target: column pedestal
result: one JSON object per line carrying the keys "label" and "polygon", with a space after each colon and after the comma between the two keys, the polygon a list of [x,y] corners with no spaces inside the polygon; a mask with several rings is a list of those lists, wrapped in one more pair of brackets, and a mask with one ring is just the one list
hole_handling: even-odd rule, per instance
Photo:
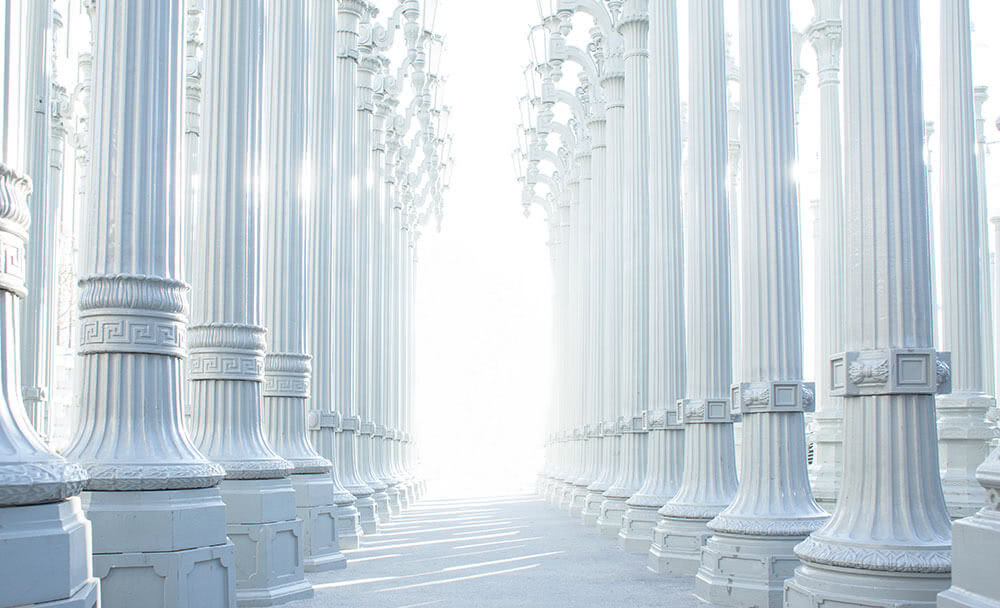
{"label": "column pedestal", "polygon": [[294,474],[289,477],[295,492],[296,502],[296,515],[302,522],[302,543],[304,547],[304,568],[306,572],[319,572],[346,568],[346,559],[340,551],[338,540],[336,522],[336,505],[332,503],[333,485],[330,473],[314,473],[312,474]]}
{"label": "column pedestal", "polygon": [[312,587],[304,576],[303,523],[296,516],[296,494],[288,477],[279,479],[225,480],[220,484],[220,492],[226,504],[226,531],[236,550],[237,569],[236,594],[237,606],[270,606],[293,600],[312,597]]}
{"label": "column pedestal", "polygon": [[987,459],[991,440],[997,436],[996,430],[985,423],[986,415],[989,409],[995,406],[994,398],[987,395],[959,395],[954,394],[937,397],[939,461],[942,473],[942,486],[950,517],[955,519],[974,515],[987,504],[986,491],[976,482],[976,468]]}
{"label": "column pedestal", "polygon": [[639,491],[626,501],[627,508],[622,517],[622,523],[618,536],[618,547],[629,553],[645,554],[649,551],[654,535],[654,529],[660,520],[659,509],[673,497],[679,487],[683,471],[684,433],[683,426],[676,424],[667,427],[667,417],[674,413],[663,412],[664,415],[655,423],[662,428],[650,428],[647,435],[648,449],[648,475],[646,481]]}
{"label": "column pedestal", "polygon": [[87,491],[81,497],[85,511],[93,526],[93,573],[101,579],[101,602],[103,606],[124,608],[136,605],[136,598],[144,598],[143,605],[185,608],[233,606],[236,595],[235,581],[236,561],[234,544],[225,536],[226,507],[217,487],[186,490],[135,491]]}
{"label": "column pedestal", "polygon": [[4,605],[18,606],[23,605],[65,608],[94,608],[97,604],[99,589],[97,580],[91,576],[91,568],[89,560],[90,524],[83,516],[79,499],[75,497],[55,503],[0,508],[0,545],[5,549],[0,560],[0,587],[3,591]]}

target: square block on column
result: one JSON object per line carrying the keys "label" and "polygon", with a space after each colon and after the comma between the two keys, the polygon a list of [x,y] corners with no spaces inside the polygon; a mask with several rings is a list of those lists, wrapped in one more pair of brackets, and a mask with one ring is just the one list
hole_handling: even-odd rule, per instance
{"label": "square block on column", "polygon": [[223,480],[220,484],[219,489],[225,503],[227,524],[255,523],[285,521],[295,518],[296,493],[288,477],[278,479],[230,480]]}
{"label": "square block on column", "polygon": [[139,606],[143,608],[222,608],[232,606],[235,596],[234,548],[232,543],[178,551],[94,554],[94,571],[101,579],[101,604],[109,608]]}
{"label": "square block on column", "polygon": [[236,575],[237,603],[241,606],[268,606],[278,603],[312,596],[312,588],[304,576],[304,548],[302,544],[302,522],[298,518],[285,521],[251,524],[230,524],[227,528],[231,540],[236,548]]}

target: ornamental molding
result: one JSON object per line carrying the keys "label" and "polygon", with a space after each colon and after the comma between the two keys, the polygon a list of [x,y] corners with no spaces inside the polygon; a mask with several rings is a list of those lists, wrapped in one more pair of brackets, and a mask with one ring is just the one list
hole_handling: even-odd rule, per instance
{"label": "ornamental molding", "polygon": [[53,456],[53,460],[38,462],[21,462],[0,464],[0,507],[39,504],[58,501],[78,495],[85,487],[88,477],[86,471],[80,466]]}
{"label": "ornamental molding", "polygon": [[282,458],[263,460],[213,460],[213,462],[223,467],[225,471],[225,479],[234,480],[273,479],[286,477],[296,471],[295,465],[291,462]]}
{"label": "ornamental molding", "polygon": [[683,424],[708,423],[732,423],[735,418],[728,399],[682,399],[677,401],[677,417]]}
{"label": "ornamental molding", "polygon": [[362,435],[373,435],[375,431],[375,424],[369,421],[365,421],[360,424],[359,429],[359,433]]}
{"label": "ornamental molding", "polygon": [[808,536],[825,525],[829,518],[829,514],[823,513],[822,515],[794,518],[762,518],[731,516],[723,514],[718,515],[707,524],[708,528],[715,532],[752,536],[783,536],[787,537]]}
{"label": "ornamental molding", "polygon": [[264,377],[265,340],[266,332],[262,327],[237,324],[228,324],[219,323],[189,327],[189,353],[188,372],[190,380],[229,380],[262,381]]}
{"label": "ornamental molding", "polygon": [[813,382],[793,381],[772,381],[768,382],[745,382],[732,385],[731,405],[732,414],[743,414],[769,412],[813,412],[815,408],[815,386]]}
{"label": "ornamental molding", "polygon": [[312,409],[307,414],[307,424],[308,430],[315,431],[323,429],[329,429],[335,431],[341,430],[341,421],[340,414],[335,411],[323,411]]}
{"label": "ornamental molding", "polygon": [[300,353],[268,353],[264,359],[263,397],[288,397],[309,398],[310,391],[311,356]]}
{"label": "ornamental molding", "polygon": [[113,464],[99,463],[81,463],[89,474],[90,478],[86,485],[86,490],[97,491],[132,491],[190,489],[214,487],[225,477],[225,470],[218,464],[207,462],[185,462],[173,464],[162,463],[158,464],[118,463]]}
{"label": "ornamental molding", "polygon": [[891,348],[839,353],[831,357],[829,367],[831,396],[889,395],[894,394],[947,394],[951,392],[950,353],[938,352],[931,348]]}
{"label": "ornamental molding", "polygon": [[341,430],[347,432],[347,431],[354,432],[358,431],[360,426],[360,418],[356,416],[344,416],[342,419],[342,425]]}
{"label": "ornamental molding", "polygon": [[807,563],[815,563],[838,567],[867,570],[920,574],[945,574],[951,572],[951,550],[938,548],[894,547],[890,546],[878,547],[859,545],[855,543],[848,545],[810,536],[794,548],[796,556]]}
{"label": "ornamental molding", "polygon": [[79,315],[80,323],[78,353],[84,355],[102,353],[138,353],[160,355],[182,358],[186,355],[186,329],[188,309],[187,297],[188,285],[182,281],[147,275],[113,274],[85,276],[79,280]]}

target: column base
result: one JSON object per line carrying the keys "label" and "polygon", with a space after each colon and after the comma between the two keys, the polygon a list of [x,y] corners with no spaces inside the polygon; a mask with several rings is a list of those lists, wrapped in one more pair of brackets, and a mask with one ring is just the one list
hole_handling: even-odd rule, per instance
{"label": "column base", "polygon": [[389,506],[389,498],[386,487],[385,491],[376,492],[371,498],[376,504],[375,510],[378,524],[384,524],[389,522],[391,518],[391,512]]}
{"label": "column base", "polygon": [[359,539],[362,534],[362,530],[360,526],[360,516],[358,511],[353,502],[349,503],[337,504],[335,512],[336,520],[338,542],[341,549],[357,549],[359,546]]}
{"label": "column base", "polygon": [[333,503],[333,486],[330,474],[320,474],[290,475],[296,498],[296,515],[302,522],[304,554],[304,567],[306,572],[318,572],[346,568],[346,559],[340,551],[336,530],[336,507]]}
{"label": "column base", "polygon": [[952,573],[951,586],[938,596],[938,608],[1000,608],[1000,577],[997,576],[996,567],[1000,562],[1000,511],[984,509],[972,517],[955,522],[952,529]]}
{"label": "column base", "polygon": [[312,588],[304,575],[303,521],[296,517],[296,494],[291,480],[284,478],[255,480],[224,480],[220,485],[220,491],[226,504],[227,534],[236,548],[237,577],[236,582],[236,598],[238,606],[269,606],[312,596]]}
{"label": "column base", "polygon": [[701,565],[697,573],[695,596],[702,600],[717,605],[764,608],[782,608],[785,580],[791,577],[800,562],[792,549],[803,540],[804,536],[786,537],[738,536],[716,532],[702,548]]}
{"label": "column base", "polygon": [[[833,606],[840,608],[935,608],[937,593],[948,587],[949,575],[918,573],[907,574],[821,566],[804,563],[795,570],[794,577],[785,582],[785,608],[821,608]],[[949,605],[943,601],[940,606],[944,608]]]}
{"label": "column base", "polygon": [[399,484],[399,495],[401,512],[402,511],[408,510],[412,502],[412,491],[407,481],[404,481]]}
{"label": "column base", "polygon": [[936,398],[939,454],[942,487],[950,518],[955,519],[973,516],[987,504],[986,492],[976,479],[976,469],[985,461],[989,454],[991,440],[997,436],[995,431],[986,421],[986,413],[997,403],[992,397],[983,395],[943,395]]}
{"label": "column base", "polygon": [[358,511],[359,515],[359,524],[364,534],[375,534],[377,527],[377,507],[375,502],[370,496],[358,498],[355,503],[355,507]]}
{"label": "column base", "polygon": [[558,503],[557,506],[561,511],[570,512],[574,492],[577,487],[568,481],[564,481],[562,485]]}
{"label": "column base", "polygon": [[627,553],[644,554],[649,551],[653,536],[653,530],[659,520],[658,507],[628,506],[622,517],[622,523],[618,535],[618,547]]}
{"label": "column base", "polygon": [[235,606],[237,569],[234,545],[226,538],[226,506],[217,487],[200,489],[143,491],[102,491],[84,492],[81,496],[82,506],[93,528],[93,567],[95,576],[101,578],[101,603],[104,608],[135,608],[137,598],[142,598],[144,608],[211,608]]}
{"label": "column base", "polygon": [[183,550],[159,552],[129,552],[110,554],[93,554],[94,573],[101,578],[101,607],[106,608],[134,608],[139,597],[143,608],[231,608],[237,605],[235,585],[236,569],[234,544],[227,544]]}
{"label": "column base", "polygon": [[602,491],[589,490],[584,500],[584,506],[581,518],[583,524],[588,527],[596,526],[600,515],[601,505],[604,499]]}
{"label": "column base", "polygon": [[605,497],[601,505],[600,515],[597,521],[597,525],[601,535],[610,538],[616,538],[622,525],[622,517],[627,508],[626,501],[628,497]]}
{"label": "column base", "polygon": [[386,490],[388,501],[390,517],[394,517],[399,516],[402,510],[402,506],[400,492],[398,488],[398,482],[392,482]]}
{"label": "column base", "polygon": [[586,484],[575,484],[570,497],[569,506],[569,512],[570,516],[576,519],[581,517],[584,510],[587,493]]}
{"label": "column base", "polygon": [[701,563],[701,549],[713,533],[707,527],[708,519],[671,518],[661,517],[653,532],[652,540],[647,560],[647,567],[654,572],[668,576],[693,576],[697,574]]}
{"label": "column base", "polygon": [[0,546],[4,547],[0,555],[0,584],[4,606],[34,605],[67,608],[91,608],[97,604],[98,584],[91,574],[90,524],[83,515],[78,497],[53,503],[38,505],[0,507]]}

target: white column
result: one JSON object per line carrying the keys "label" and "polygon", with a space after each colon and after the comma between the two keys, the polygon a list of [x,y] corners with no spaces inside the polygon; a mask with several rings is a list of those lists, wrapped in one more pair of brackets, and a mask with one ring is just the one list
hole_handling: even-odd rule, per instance
{"label": "white column", "polygon": [[319,0],[309,5],[307,98],[313,101],[306,110],[309,114],[307,140],[308,162],[306,166],[312,184],[310,224],[307,250],[307,278],[305,324],[307,329],[308,351],[312,357],[312,372],[310,398],[308,402],[310,438],[314,447],[323,458],[335,464],[330,472],[336,509],[338,543],[343,550],[357,548],[360,533],[359,514],[354,505],[356,498],[342,486],[337,464],[339,457],[337,428],[341,427],[334,378],[341,363],[335,355],[334,256],[336,241],[330,237],[336,229],[336,154],[334,147],[339,91],[335,84],[337,0]]}
{"label": "white column", "polygon": [[593,217],[594,229],[591,236],[594,253],[595,283],[593,301],[596,350],[594,367],[597,401],[594,418],[597,445],[595,449],[595,479],[588,485],[581,519],[585,526],[595,526],[599,516],[604,491],[609,487],[613,473],[613,462],[610,456],[612,441],[610,423],[613,399],[611,395],[609,336],[608,326],[610,310],[607,305],[608,265],[608,202],[606,181],[607,169],[606,123],[603,99],[596,83],[590,83],[589,90],[591,113],[588,126],[591,136],[591,204],[594,208]]}
{"label": "white column", "polygon": [[818,608],[834,602],[840,607],[934,607],[936,593],[948,585],[950,566],[950,524],[939,478],[934,394],[950,374],[944,358],[934,352],[933,339],[930,237],[922,146],[922,112],[918,2],[895,0],[874,5],[867,0],[844,0],[845,197],[846,270],[843,288],[849,295],[845,312],[845,350],[830,359],[832,392],[844,396],[843,475],[838,503],[830,521],[795,549],[802,564],[786,584],[786,608]]}
{"label": "white column", "polygon": [[622,41],[606,37],[602,42],[605,56],[602,84],[607,96],[606,114],[607,118],[606,136],[608,144],[606,196],[609,207],[608,222],[609,273],[608,296],[611,357],[609,362],[613,395],[611,403],[615,410],[609,421],[611,428],[613,475],[605,492],[597,525],[603,536],[616,537],[621,527],[621,519],[626,507],[625,502],[638,487],[632,487],[631,455],[636,449],[632,431],[632,408],[635,401],[631,351],[631,325],[633,289],[631,282],[633,271],[625,268],[631,259],[628,249],[632,244],[629,199],[623,195],[628,185],[626,181],[627,128],[625,110],[626,79]]}
{"label": "white column", "polygon": [[374,533],[380,517],[378,503],[388,504],[387,487],[375,474],[373,468],[373,435],[375,431],[374,412],[374,379],[376,371],[375,332],[376,325],[374,281],[376,271],[374,255],[374,237],[376,213],[374,192],[377,188],[373,144],[373,120],[374,116],[373,91],[375,75],[381,60],[374,55],[373,25],[367,22],[363,30],[358,68],[357,142],[358,196],[358,230],[356,235],[359,258],[356,262],[359,279],[356,290],[357,323],[355,327],[355,351],[357,359],[356,380],[360,423],[357,438],[358,469],[361,480],[374,491],[370,499],[377,503],[373,506],[374,520],[361,522],[366,533]]}
{"label": "white column", "polygon": [[[806,32],[817,56],[817,70],[820,92],[820,199],[817,274],[819,286],[816,307],[820,341],[819,356],[821,364],[817,369],[824,370],[829,356],[844,349],[844,313],[847,295],[843,287],[845,279],[844,220],[839,76],[841,41],[840,0],[814,0],[816,17]],[[809,471],[813,494],[818,503],[831,513],[837,501],[842,458],[843,397],[830,395],[829,377],[821,372],[818,379],[817,404],[813,420],[815,431],[813,461]]]}
{"label": "white column", "polygon": [[[213,159],[199,172],[199,189],[210,203],[196,206],[189,221],[197,229],[190,255],[194,293],[190,333],[188,375],[190,380],[192,440],[202,453],[225,468],[227,478],[219,485],[226,507],[228,535],[236,546],[236,602],[270,604],[311,596],[311,587],[303,575],[303,525],[296,513],[296,495],[289,477],[295,466],[280,456],[265,439],[261,421],[263,401],[272,401],[263,411],[268,418],[274,408],[273,354],[265,361],[265,333],[261,312],[261,294],[278,294],[300,302],[301,284],[272,250],[276,237],[301,247],[301,238],[294,230],[302,204],[288,188],[297,186],[297,179],[286,177],[287,168],[301,164],[301,136],[286,137],[288,121],[275,112],[273,96],[265,97],[266,116],[261,120],[263,70],[262,33],[265,6],[258,0],[235,4],[222,0],[205,0],[205,34],[204,131],[200,137],[202,158]],[[269,9],[270,28],[264,36],[270,52],[278,38],[284,44],[303,22],[293,3],[286,11]],[[263,195],[268,215],[263,283],[261,279],[260,191],[254,188],[254,177],[264,166],[269,169]],[[268,58],[267,77],[280,89],[301,100],[287,82],[279,81],[286,71],[274,66],[283,62]],[[283,352],[282,327],[272,326],[271,352]],[[290,399],[277,407],[302,407],[302,400]],[[294,65],[285,65],[289,78],[295,78]],[[297,54],[292,46],[286,56],[293,62]],[[288,280],[274,281],[275,271]],[[269,308],[268,321],[273,319],[273,303]],[[295,380],[307,386],[308,377]],[[261,139],[262,124],[268,129]],[[291,251],[298,261],[302,254]]]}
{"label": "white column", "polygon": [[26,169],[31,179],[33,192],[28,201],[31,218],[26,261],[26,279],[31,288],[24,297],[20,331],[21,337],[22,393],[27,414],[34,427],[45,440],[49,440],[51,429],[51,397],[53,386],[57,291],[55,262],[57,241],[58,197],[49,195],[50,191],[58,193],[60,184],[49,183],[57,177],[50,174],[50,158],[51,51],[53,31],[52,1],[42,0],[26,3],[21,26],[31,43],[23,46],[23,92],[27,94],[26,121]]}
{"label": "white column", "polygon": [[653,3],[650,9],[650,112],[648,248],[648,290],[642,310],[647,316],[647,349],[645,425],[648,430],[647,473],[643,486],[628,500],[624,520],[631,528],[628,534],[620,534],[619,543],[626,551],[640,553],[649,551],[659,516],[657,512],[676,492],[681,482],[684,439],[684,432],[676,417],[676,400],[683,396],[685,381],[683,291],[683,233],[680,194],[681,139],[680,135],[676,6],[674,0]]}
{"label": "white column", "polygon": [[801,298],[797,188],[791,172],[795,160],[789,7],[787,1],[741,0],[740,27],[742,74],[743,147],[744,151],[741,262],[744,272],[741,330],[743,338],[741,364],[732,392],[732,409],[743,415],[743,449],[739,487],[732,503],[707,525],[713,534],[702,550],[702,562],[697,576],[696,593],[699,598],[716,604],[778,608],[782,600],[782,585],[797,563],[792,547],[824,523],[827,516],[812,499],[807,470],[803,413],[814,408],[814,385],[802,379]]}
{"label": "white column", "polygon": [[335,278],[334,299],[334,404],[341,416],[337,460],[341,483],[356,499],[355,506],[359,512],[360,528],[373,532],[375,523],[375,503],[371,498],[373,490],[363,482],[358,471],[356,437],[360,424],[358,416],[358,357],[356,347],[358,322],[360,313],[356,299],[360,278],[358,241],[360,228],[358,210],[361,185],[359,181],[357,139],[357,102],[358,28],[360,17],[371,8],[362,0],[339,0],[336,21],[335,109],[337,120],[334,131],[335,161],[335,193],[336,231],[332,238],[335,244],[333,273]]}
{"label": "white column", "polygon": [[989,453],[989,440],[996,434],[985,421],[986,411],[995,405],[995,399],[986,390],[984,355],[984,336],[990,328],[983,315],[983,258],[981,249],[989,246],[983,240],[983,214],[979,208],[975,154],[976,139],[971,66],[971,25],[968,0],[942,0],[940,15],[941,73],[940,96],[940,199],[941,246],[939,252],[939,275],[941,283],[941,349],[952,353],[952,394],[937,397],[939,447],[943,489],[952,518],[972,515],[985,504],[986,497],[975,477],[975,471]]}
{"label": "white column", "polygon": [[[993,249],[991,264],[992,282],[1000,291],[1000,216],[992,216],[989,221],[992,226],[992,235]],[[1000,298],[992,298],[990,302],[993,319],[995,320],[995,327],[1000,331]],[[1000,352],[995,352],[994,363],[1000,368]],[[995,341],[995,351],[1000,351],[1000,341]],[[1000,377],[1000,370],[998,370],[994,377]],[[985,191],[983,194],[985,199]],[[995,409],[994,413],[998,413]]]}
{"label": "white column", "polygon": [[[623,355],[626,359],[623,387],[625,425],[622,441],[622,473],[605,495],[625,501],[637,492],[644,483],[648,461],[648,432],[644,426],[643,412],[647,409],[648,393],[648,323],[649,207],[649,145],[648,136],[649,54],[648,43],[649,21],[648,0],[627,0],[615,25],[624,39],[624,118],[625,166],[623,186],[624,201],[622,238],[624,239],[622,273],[625,316]],[[620,528],[616,533],[620,543],[630,544],[634,552],[644,552],[651,537],[651,525],[642,522],[636,529],[633,520],[625,518],[627,503],[616,516],[620,521]]]}
{"label": "white column", "polygon": [[[21,303],[28,286],[25,281],[25,251],[29,234],[29,197],[36,196],[45,201],[45,193],[32,195],[32,182],[27,172],[37,159],[29,143],[35,136],[35,90],[25,75],[48,43],[42,28],[30,27],[40,6],[15,0],[0,1],[0,39],[6,52],[0,59],[0,190],[0,247],[4,251],[0,275],[0,381],[4,397],[0,410],[0,547],[0,588],[5,606],[60,606],[69,605],[92,608],[98,605],[99,586],[91,571],[91,532],[89,522],[83,517],[78,496],[88,478],[83,468],[49,451],[33,428],[21,398],[20,353],[18,347]],[[47,132],[41,147],[48,151]]]}
{"label": "white column", "polygon": [[[98,2],[95,24],[96,49],[91,122],[91,163],[89,201],[81,246],[80,317],[76,391],[81,400],[81,423],[65,454],[83,465],[91,475],[82,501],[94,528],[94,570],[102,579],[102,603],[104,607],[134,606],[137,597],[162,597],[171,605],[231,606],[235,601],[234,546],[226,538],[226,511],[217,486],[225,471],[199,453],[186,434],[182,421],[183,375],[188,309],[188,286],[178,279],[181,226],[179,210],[183,80],[183,4],[180,0],[140,3],[124,0]],[[190,577],[191,564],[197,564],[202,576]]]}
{"label": "white column", "polygon": [[574,330],[577,334],[579,355],[576,384],[580,401],[579,405],[578,424],[580,435],[578,457],[581,465],[577,478],[573,480],[573,502],[570,508],[570,516],[578,520],[583,514],[589,486],[595,478],[595,454],[596,438],[593,413],[596,395],[593,389],[595,369],[593,365],[594,344],[591,299],[594,284],[593,277],[595,268],[591,248],[592,241],[591,232],[594,228],[592,194],[592,149],[590,137],[586,130],[586,117],[580,116],[579,128],[581,137],[578,143],[576,159],[579,177],[576,223],[577,275],[578,283],[575,297],[578,302],[578,311]]}
{"label": "white column", "polygon": [[993,310],[996,283],[993,279],[991,258],[989,244],[989,207],[986,186],[986,154],[985,120],[983,113],[983,107],[988,98],[988,86],[974,86],[974,95],[976,146],[976,162],[979,223],[982,232],[980,241],[982,280],[982,316],[985,325],[983,351],[985,385],[984,392],[995,396],[996,382],[995,330],[997,321],[994,317]]}
{"label": "white column", "polygon": [[[182,215],[185,227],[181,253],[182,280],[191,281],[195,274],[195,260],[193,254],[198,227],[196,223],[202,199],[199,156],[200,149],[202,86],[202,60],[199,56],[199,51],[203,51],[203,24],[204,0],[186,0],[185,7],[184,82],[184,121],[183,130],[184,136],[182,170],[184,201],[182,208]],[[191,412],[185,411],[186,423]]]}
{"label": "white column", "polygon": [[729,504],[737,488],[731,412],[727,398],[732,377],[730,319],[729,221],[726,198],[727,121],[726,68],[723,0],[692,0],[689,5],[690,50],[689,87],[688,190],[685,204],[683,241],[684,245],[686,332],[686,394],[678,402],[678,415],[685,427],[683,482],[675,495],[659,512],[662,517],[656,529],[648,561],[651,568],[662,574],[696,574],[703,545],[711,534],[706,524]]}
{"label": "white column", "polygon": [[385,104],[388,69],[383,67],[373,94],[374,113],[373,128],[372,193],[373,233],[372,251],[373,285],[372,317],[374,321],[373,336],[373,361],[375,367],[372,374],[372,397],[374,410],[372,439],[373,471],[384,489],[372,498],[376,501],[379,520],[386,523],[391,517],[389,490],[391,479],[387,466],[387,447],[388,387],[387,382],[388,360],[388,262],[389,214],[391,210],[387,202],[383,171],[385,164],[385,128],[389,107]]}

